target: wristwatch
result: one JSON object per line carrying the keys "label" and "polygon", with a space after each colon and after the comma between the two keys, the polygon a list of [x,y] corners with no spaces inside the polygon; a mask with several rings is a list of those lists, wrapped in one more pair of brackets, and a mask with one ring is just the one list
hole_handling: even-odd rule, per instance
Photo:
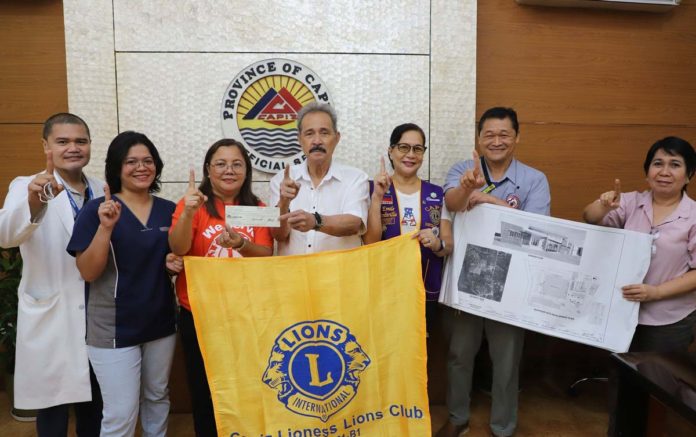
{"label": "wristwatch", "polygon": [[322,217],[318,212],[314,212],[315,221],[315,225],[313,229],[316,231],[320,230],[323,225]]}

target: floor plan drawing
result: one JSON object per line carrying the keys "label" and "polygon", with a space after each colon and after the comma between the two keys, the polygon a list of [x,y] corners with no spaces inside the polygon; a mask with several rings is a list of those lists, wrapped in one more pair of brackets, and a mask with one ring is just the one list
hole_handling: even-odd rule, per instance
{"label": "floor plan drawing", "polygon": [[[600,280],[595,276],[580,272],[557,269],[549,270],[536,263],[530,266],[530,286],[527,301],[529,307],[544,312],[551,317],[555,317],[567,320],[585,319],[589,327],[593,326],[601,331],[606,320],[606,314],[608,297],[599,293]],[[602,335],[598,331],[595,335]]]}
{"label": "floor plan drawing", "polygon": [[621,292],[621,286],[642,282],[650,262],[652,237],[648,234],[597,226],[533,214],[495,205],[484,204],[456,214],[453,220],[454,248],[445,265],[440,302],[465,312],[546,334],[618,352],[627,351],[637,323],[639,304],[625,300]]}

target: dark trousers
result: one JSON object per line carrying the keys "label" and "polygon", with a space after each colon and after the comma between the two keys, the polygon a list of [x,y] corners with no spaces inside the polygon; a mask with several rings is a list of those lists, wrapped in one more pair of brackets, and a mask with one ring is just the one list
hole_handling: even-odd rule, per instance
{"label": "dark trousers", "polygon": [[72,405],[74,408],[76,419],[76,434],[80,437],[98,437],[100,433],[101,422],[102,418],[102,401],[100,389],[94,373],[90,365],[90,377],[92,397],[92,401],[79,403],[60,405],[38,410],[36,420],[37,435],[40,437],[67,437],[68,426],[69,408]]}
{"label": "dark trousers", "polygon": [[681,320],[671,324],[658,326],[638,325],[631,343],[629,352],[686,352],[693,339],[693,329],[696,322],[696,310]]}
{"label": "dark trousers", "polygon": [[217,433],[212,400],[204,365],[196,334],[192,313],[186,309],[181,307],[179,317],[179,331],[182,343],[187,373],[187,381],[191,397],[195,432],[197,437],[216,437]]}

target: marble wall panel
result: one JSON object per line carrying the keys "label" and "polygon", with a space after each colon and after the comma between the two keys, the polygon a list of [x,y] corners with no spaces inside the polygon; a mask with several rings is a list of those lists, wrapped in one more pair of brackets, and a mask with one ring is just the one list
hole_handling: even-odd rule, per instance
{"label": "marble wall panel", "polygon": [[[141,131],[147,134],[158,147],[166,164],[162,181],[186,181],[191,163],[198,174],[201,170],[203,159],[207,147],[222,136],[220,109],[227,86],[237,73],[249,64],[265,59],[258,54],[142,53],[118,53],[117,60],[118,95],[120,129]],[[329,92],[339,117],[338,125],[343,137],[335,153],[336,160],[358,166],[372,173],[378,169],[380,151],[386,151],[391,130],[395,125],[408,121],[416,122],[427,129],[429,89],[428,82],[429,67],[427,56],[313,55],[293,55],[292,59],[306,65],[319,75],[325,83],[330,84]],[[254,170],[255,181],[268,180],[272,175]],[[423,177],[427,177],[427,158],[423,168]],[[290,57],[282,53],[279,57]]]}
{"label": "marble wall panel", "polygon": [[375,0],[353,1],[331,0],[327,1],[315,0],[296,2],[269,0],[255,2],[236,0],[180,0],[174,1],[120,0],[114,2],[114,22],[117,51],[277,52],[350,53],[414,53],[427,54],[429,50],[430,2],[426,0]]}
{"label": "marble wall panel", "polygon": [[453,163],[462,159],[470,159],[474,145],[476,112],[476,38],[477,8],[476,1],[469,0],[456,2],[441,0],[433,0],[432,5],[431,100],[430,108],[431,122],[430,142],[437,151],[430,156],[430,173],[435,183],[443,183],[445,175]]}
{"label": "marble wall panel", "polygon": [[[451,163],[470,155],[474,139],[476,72],[476,1],[447,2],[443,0],[297,2],[288,8],[285,3],[221,1],[64,0],[70,110],[84,116],[93,131],[93,159],[87,171],[101,176],[106,147],[117,132],[129,129],[145,131],[162,150],[166,164],[164,182],[185,182],[190,164],[199,172],[206,147],[222,135],[219,112],[225,87],[243,67],[263,59],[286,57],[305,64],[319,74],[328,87],[338,114],[342,140],[336,152],[337,159],[360,167],[372,176],[378,169],[380,155],[385,153],[391,128],[403,122],[414,122],[422,126],[428,135],[429,148],[420,175],[441,183]],[[253,177],[261,188],[270,175],[254,171]],[[174,193],[176,184],[167,184],[165,191]],[[267,11],[283,11],[272,16]],[[306,29],[297,23],[310,23]]]}
{"label": "marble wall panel", "polygon": [[93,148],[91,162],[86,170],[92,175],[103,178],[103,165],[107,146],[118,131],[117,111],[118,107],[116,96],[112,4],[112,0],[63,0],[64,11],[69,110],[85,119],[91,131]]}

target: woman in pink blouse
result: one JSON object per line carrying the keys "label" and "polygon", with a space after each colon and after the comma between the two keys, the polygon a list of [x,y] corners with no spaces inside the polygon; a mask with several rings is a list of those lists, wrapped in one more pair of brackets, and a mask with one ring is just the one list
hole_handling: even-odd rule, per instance
{"label": "woman in pink blouse", "polygon": [[696,239],[696,202],[686,194],[686,186],[696,170],[696,153],[690,143],[678,137],[667,137],[655,143],[647,153],[644,165],[649,191],[621,193],[619,179],[615,181],[614,190],[606,192],[584,209],[584,219],[589,223],[649,233],[653,236],[652,259],[643,283],[622,286],[624,299],[640,303],[639,322],[630,347],[630,351],[686,351],[693,338],[693,328],[696,321]]}

